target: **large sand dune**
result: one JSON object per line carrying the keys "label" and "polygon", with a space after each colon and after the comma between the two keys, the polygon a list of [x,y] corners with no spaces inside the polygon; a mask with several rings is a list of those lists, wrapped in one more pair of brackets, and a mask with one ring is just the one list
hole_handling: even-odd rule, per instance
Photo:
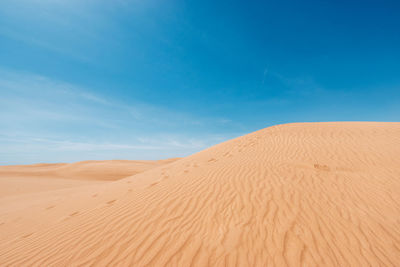
{"label": "large sand dune", "polygon": [[400,123],[361,123],[310,123],[281,125],[268,128],[218,145],[188,157],[118,180],[0,198],[0,266],[22,266],[30,265],[45,266],[109,265],[152,266],[328,266],[400,266]]}

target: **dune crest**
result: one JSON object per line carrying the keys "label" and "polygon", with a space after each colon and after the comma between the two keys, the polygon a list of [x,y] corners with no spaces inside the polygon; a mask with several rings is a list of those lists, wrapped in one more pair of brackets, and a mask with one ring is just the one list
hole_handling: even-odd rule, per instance
{"label": "dune crest", "polygon": [[93,161],[84,161],[73,163],[60,163],[50,164],[46,163],[27,165],[0,166],[0,197],[46,191],[61,189],[85,185],[97,184],[102,182],[113,181],[137,174],[144,171],[178,160],[175,158],[171,159],[159,160],[150,161],[152,160],[115,160]]}
{"label": "dune crest", "polygon": [[163,266],[397,266],[400,261],[400,123],[350,122],[331,123],[299,123],[273,126],[220,144],[188,157],[116,181],[39,194],[22,199],[17,203],[0,199],[0,265],[7,266],[102,265]]}
{"label": "dune crest", "polygon": [[0,166],[0,178],[5,176],[12,177],[20,176],[27,177],[39,177],[60,178],[80,180],[98,180],[111,181],[116,180],[142,172],[177,160],[177,158],[171,158],[173,159],[159,160],[101,160],[84,161],[72,163],[57,163],[51,164],[45,163],[29,165]]}

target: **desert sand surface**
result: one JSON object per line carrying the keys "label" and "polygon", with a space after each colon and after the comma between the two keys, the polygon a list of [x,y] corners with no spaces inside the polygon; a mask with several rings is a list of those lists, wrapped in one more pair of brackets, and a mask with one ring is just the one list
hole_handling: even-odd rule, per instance
{"label": "desert sand surface", "polygon": [[80,180],[116,180],[139,173],[158,166],[178,160],[174,158],[173,159],[159,160],[155,161],[149,160],[117,160],[95,161],[84,161],[73,163],[38,164],[28,165],[22,165],[0,166],[0,177],[6,177],[4,176],[13,177],[19,176],[28,177],[26,176],[37,177],[62,178]]}
{"label": "desert sand surface", "polygon": [[0,197],[21,194],[52,190],[84,185],[91,184],[100,183],[104,181],[114,181],[129,176],[175,161],[176,159],[168,159],[155,161],[147,160],[136,161],[134,160],[119,160],[97,161],[85,161],[73,163],[38,164],[26,165],[0,166]]}
{"label": "desert sand surface", "polygon": [[[110,168],[94,163],[81,168],[71,169],[71,165],[39,166],[36,178],[51,180],[44,174],[51,169],[64,169],[68,175],[56,177],[65,180],[83,182],[83,184],[43,191],[22,193],[0,197],[0,266],[81,266],[85,265],[106,266],[363,266],[400,266],[400,123],[352,122],[332,123],[298,123],[274,126],[225,142],[188,157],[130,174],[125,163]],[[20,169],[18,184],[34,178],[28,170],[13,166]],[[104,173],[113,173],[112,178]],[[28,174],[30,178],[21,179]]]}

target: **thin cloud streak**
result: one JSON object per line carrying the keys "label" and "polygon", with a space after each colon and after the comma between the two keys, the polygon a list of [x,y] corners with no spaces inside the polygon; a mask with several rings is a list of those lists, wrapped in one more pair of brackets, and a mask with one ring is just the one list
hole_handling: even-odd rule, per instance
{"label": "thin cloud streak", "polygon": [[[119,155],[130,158],[139,158],[144,154],[151,159],[159,159],[163,154],[167,157],[174,156],[185,156],[206,148],[227,139],[220,135],[205,133],[203,129],[211,125],[226,125],[234,122],[223,118],[202,118],[163,107],[151,105],[139,102],[128,105],[120,103],[113,99],[108,99],[86,88],[65,82],[53,80],[43,76],[27,73],[0,69],[0,88],[2,95],[0,102],[1,119],[3,126],[0,130],[0,144],[3,148],[3,152],[0,157],[0,164],[15,163],[22,163],[39,161],[43,162],[52,159],[56,161],[68,161],[71,156],[66,157],[62,154],[75,153],[82,159],[91,159],[95,153],[96,158],[110,159]],[[33,159],[24,158],[24,151],[33,155]],[[184,130],[193,127],[198,130],[195,134]]]}

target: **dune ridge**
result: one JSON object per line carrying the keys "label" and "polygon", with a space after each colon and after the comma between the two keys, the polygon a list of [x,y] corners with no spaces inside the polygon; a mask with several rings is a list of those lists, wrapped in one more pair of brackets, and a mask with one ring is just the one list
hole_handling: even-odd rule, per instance
{"label": "dune ridge", "polygon": [[9,266],[99,265],[168,266],[397,266],[400,261],[400,123],[352,122],[298,123],[274,126],[220,144],[188,157],[113,182],[77,187],[31,196],[16,203],[8,200],[0,200],[0,265]]}
{"label": "dune ridge", "polygon": [[175,161],[178,158],[171,158],[173,159],[159,160],[99,160],[83,161],[72,163],[53,163],[55,164],[44,163],[29,165],[22,165],[0,166],[0,177],[8,176],[9,177],[21,176],[38,177],[60,178],[82,180],[98,180],[111,181],[116,180],[139,173],[152,168]]}
{"label": "dune ridge", "polygon": [[47,191],[93,184],[97,184],[109,181],[113,181],[145,171],[177,160],[175,157],[171,159],[159,160],[150,161],[152,160],[115,160],[93,161],[84,161],[72,163],[53,163],[55,164],[44,163],[29,165],[22,165],[0,166],[0,197]]}

